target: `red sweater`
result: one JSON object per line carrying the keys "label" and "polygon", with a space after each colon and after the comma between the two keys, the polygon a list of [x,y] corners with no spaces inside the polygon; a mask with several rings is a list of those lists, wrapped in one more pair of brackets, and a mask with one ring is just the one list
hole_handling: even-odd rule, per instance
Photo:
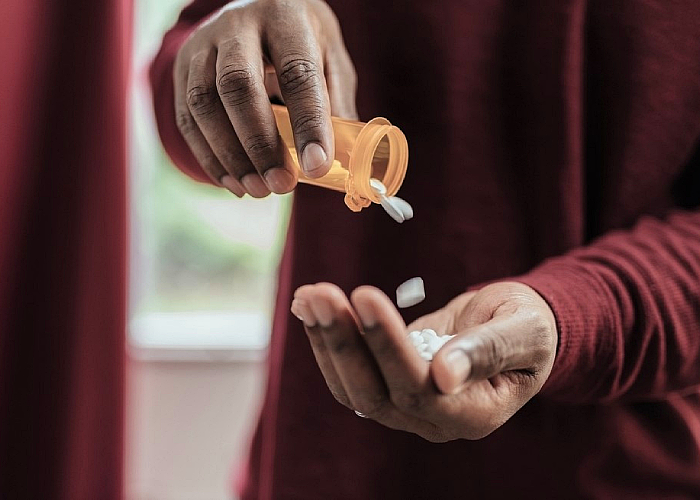
{"label": "red sweater", "polygon": [[[356,214],[346,209],[339,194],[304,185],[298,188],[282,264],[271,351],[268,389],[242,487],[243,498],[361,499],[512,498],[700,498],[700,212],[700,153],[694,153],[700,137],[700,4],[695,0],[552,0],[529,2],[466,0],[332,1],[359,76],[358,105],[362,119],[385,115],[406,132],[412,155],[402,194],[415,208],[416,218],[400,227],[375,207]],[[496,432],[480,441],[437,444],[363,420],[335,402],[325,386],[299,321],[288,312],[293,288],[309,282],[332,281],[347,291],[360,284],[374,284],[391,294],[397,284],[414,275],[425,278],[428,300],[405,313],[407,321],[441,306],[467,288],[494,279],[518,279],[537,289],[554,309],[561,341],[553,372],[541,393]],[[165,147],[178,166],[199,180],[204,177],[174,125],[171,69],[176,51],[193,26],[222,2],[199,0],[187,9],[165,39],[151,72],[159,126]]]}

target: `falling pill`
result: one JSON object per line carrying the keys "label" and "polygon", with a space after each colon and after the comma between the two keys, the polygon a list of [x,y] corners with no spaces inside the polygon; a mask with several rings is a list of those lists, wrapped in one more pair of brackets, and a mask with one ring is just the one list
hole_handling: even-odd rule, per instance
{"label": "falling pill", "polygon": [[415,277],[408,280],[400,285],[399,286],[396,291],[396,298],[398,307],[403,308],[410,307],[419,303],[425,299],[425,292],[423,279],[419,277]]}
{"label": "falling pill", "polygon": [[393,202],[393,206],[400,211],[404,219],[404,220],[408,220],[412,218],[414,214],[412,206],[406,201],[399,197],[395,196],[390,198]]}
{"label": "falling pill", "polygon": [[386,187],[379,179],[371,178],[369,182],[371,188],[379,198],[381,205],[384,209],[396,222],[401,223],[413,217],[414,213],[413,209],[407,201],[395,196],[387,197],[386,195],[387,191]]}

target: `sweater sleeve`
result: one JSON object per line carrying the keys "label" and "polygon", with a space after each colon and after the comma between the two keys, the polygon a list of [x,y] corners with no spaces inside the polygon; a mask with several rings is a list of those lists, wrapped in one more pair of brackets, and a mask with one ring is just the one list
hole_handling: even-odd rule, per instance
{"label": "sweater sleeve", "polygon": [[174,102],[173,68],[176,56],[181,46],[194,29],[211,14],[226,4],[227,0],[195,0],[183,10],[175,26],[168,31],[164,37],[161,47],[150,67],[149,76],[157,125],[162,144],[175,165],[192,178],[202,182],[212,182],[199,165],[179,131],[176,121]]}
{"label": "sweater sleeve", "polygon": [[673,392],[688,390],[700,384],[700,212],[677,210],[663,220],[644,217],[631,230],[612,232],[585,246],[560,257],[550,259],[517,280],[527,284],[541,294],[553,309],[558,325],[560,341],[554,368],[541,394],[561,401],[584,403],[663,398]]}

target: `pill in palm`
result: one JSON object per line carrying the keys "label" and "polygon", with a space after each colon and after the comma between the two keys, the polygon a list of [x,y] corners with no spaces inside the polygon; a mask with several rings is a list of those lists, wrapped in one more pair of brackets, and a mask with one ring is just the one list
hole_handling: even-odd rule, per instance
{"label": "pill in palm", "polygon": [[443,343],[438,337],[433,337],[435,338],[431,338],[428,342],[428,349],[431,351],[436,352],[442,347]]}
{"label": "pill in palm", "polygon": [[409,333],[407,337],[411,342],[420,356],[427,361],[432,361],[434,355],[455,335],[440,335],[431,329],[424,329],[420,331],[416,330]]}
{"label": "pill in palm", "polygon": [[410,307],[419,303],[425,299],[425,292],[423,279],[419,277],[415,277],[408,280],[399,286],[396,291],[396,298],[398,307],[403,308]]}
{"label": "pill in palm", "polygon": [[411,340],[414,346],[417,346],[423,344],[424,342],[421,336],[419,335],[415,336],[417,337],[412,337]]}

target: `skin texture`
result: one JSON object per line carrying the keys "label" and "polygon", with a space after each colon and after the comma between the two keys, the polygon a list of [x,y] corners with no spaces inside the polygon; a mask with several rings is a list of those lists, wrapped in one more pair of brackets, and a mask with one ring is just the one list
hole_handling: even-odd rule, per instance
{"label": "skin texture", "polygon": [[[479,291],[461,294],[440,310],[420,318],[407,327],[390,299],[378,289],[367,286],[356,289],[349,300],[337,286],[327,283],[302,286],[296,291],[291,310],[303,323],[316,359],[331,392],[340,403],[388,427],[414,433],[432,442],[443,442],[456,439],[479,439],[491,433],[505,422],[541,389],[552,369],[558,340],[555,318],[547,303],[530,287],[516,282],[490,284]],[[457,335],[436,354],[431,364],[423,360],[407,338],[407,331],[432,328],[439,334]]]}
{"label": "skin texture", "polygon": [[331,115],[357,120],[355,104],[356,75],[343,41],[337,20],[328,6],[320,0],[244,0],[229,3],[196,29],[180,49],[174,65],[175,110],[179,129],[199,163],[213,181],[240,197],[248,192],[253,198],[292,191],[297,181],[297,171],[277,129],[270,103],[270,96],[282,99],[288,108],[294,134],[296,150],[300,152],[302,168],[308,177],[320,177],[328,172],[334,156],[333,132],[330,119]]}

